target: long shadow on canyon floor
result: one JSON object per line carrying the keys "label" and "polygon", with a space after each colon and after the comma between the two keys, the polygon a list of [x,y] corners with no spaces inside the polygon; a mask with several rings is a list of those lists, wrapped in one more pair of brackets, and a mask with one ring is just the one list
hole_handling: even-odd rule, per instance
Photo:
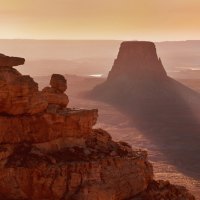
{"label": "long shadow on canyon floor", "polygon": [[149,90],[146,86],[145,90],[138,90],[131,94],[129,89],[129,96],[124,92],[123,88],[118,87],[116,91],[122,91],[120,96],[116,96],[112,94],[116,92],[107,88],[107,90],[109,95],[101,96],[99,99],[113,105],[123,113],[129,116],[133,124],[132,125],[138,129],[149,139],[155,144],[157,145],[160,150],[166,157],[169,162],[178,168],[178,170],[191,177],[198,180],[200,179],[200,112],[200,94],[172,79],[159,86],[163,91],[152,91],[150,85]]}

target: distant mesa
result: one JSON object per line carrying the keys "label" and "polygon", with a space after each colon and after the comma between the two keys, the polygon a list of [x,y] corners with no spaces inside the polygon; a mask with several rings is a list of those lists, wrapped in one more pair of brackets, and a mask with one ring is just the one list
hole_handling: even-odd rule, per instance
{"label": "distant mesa", "polygon": [[157,107],[161,107],[167,103],[172,103],[177,102],[177,93],[181,90],[186,92],[186,96],[190,95],[191,91],[187,88],[176,81],[169,77],[168,77],[160,58],[157,55],[155,44],[151,42],[143,41],[128,41],[122,43],[120,47],[118,55],[114,62],[114,63],[106,81],[102,84],[98,85],[91,91],[90,96],[99,99],[120,105],[127,106],[129,110],[132,108],[132,111],[141,113],[144,109],[144,112],[152,110],[155,111],[155,103]]}
{"label": "distant mesa", "polygon": [[[166,72],[162,64],[161,59],[158,58],[155,46],[152,42],[140,42],[132,41],[122,43],[116,60],[115,61],[106,81],[101,84],[96,86],[89,94],[89,97],[106,102],[115,106],[122,112],[129,116],[134,126],[148,137],[154,143],[160,147],[167,156],[168,162],[170,162],[186,174],[193,176],[196,178],[200,171],[199,167],[195,168],[191,163],[198,163],[199,166],[199,158],[194,154],[199,154],[200,150],[199,145],[200,121],[200,94],[194,91],[190,88],[169,77]],[[196,152],[191,156],[191,151]],[[186,148],[187,146],[191,148]]]}
{"label": "distant mesa", "polygon": [[17,57],[13,57],[7,56],[3,54],[0,54],[0,67],[10,67],[22,65],[25,63],[25,59],[23,58]]}
{"label": "distant mesa", "polygon": [[120,47],[118,55],[114,62],[114,63],[106,81],[102,84],[97,86],[91,91],[90,96],[93,98],[99,99],[120,105],[127,106],[129,110],[130,108],[135,106],[134,112],[141,112],[144,107],[144,110],[146,106],[152,102],[153,104],[160,98],[169,98],[161,94],[165,94],[164,89],[169,82],[169,79],[160,59],[157,55],[156,50],[155,44],[151,42],[141,41],[128,41],[122,43]]}
{"label": "distant mesa", "polygon": [[117,58],[114,62],[114,64],[108,76],[108,81],[119,81],[117,82],[123,81],[121,82],[132,80],[132,81],[153,80],[161,80],[166,78],[167,76],[166,72],[163,66],[161,61],[158,57],[156,52],[156,48],[153,42],[144,42],[132,41],[130,42],[123,42],[121,45]]}

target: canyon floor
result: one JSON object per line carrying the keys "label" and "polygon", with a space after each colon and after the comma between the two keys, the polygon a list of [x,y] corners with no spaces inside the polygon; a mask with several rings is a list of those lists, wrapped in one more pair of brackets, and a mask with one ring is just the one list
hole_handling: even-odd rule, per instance
{"label": "canyon floor", "polygon": [[[190,169],[195,168],[199,168],[199,163],[191,163],[190,168],[185,167],[181,160],[178,154],[173,157],[174,161],[172,163],[166,155],[175,148],[179,148],[180,147],[173,144],[168,143],[162,146],[156,142],[148,135],[147,135],[142,131],[135,128],[134,124],[134,120],[125,114],[121,112],[116,108],[108,104],[101,102],[88,99],[82,94],[90,90],[96,85],[104,81],[104,79],[96,78],[90,78],[74,76],[66,76],[68,80],[68,88],[67,93],[70,99],[69,107],[90,108],[98,108],[99,112],[99,118],[98,122],[96,126],[104,129],[108,131],[112,136],[114,140],[118,141],[122,140],[127,142],[131,144],[136,149],[140,148],[145,149],[148,151],[150,161],[154,164],[155,179],[166,179],[175,184],[184,185],[196,196],[197,200],[200,200],[200,174],[195,171],[193,174]],[[200,79],[182,79],[178,82],[181,82],[195,91],[200,92]],[[39,83],[40,88],[42,88],[49,83],[49,77],[34,77],[35,81]],[[197,147],[199,141],[193,141],[194,145],[191,149],[191,155],[186,154],[185,156],[192,157],[198,156],[195,152],[195,143]],[[176,138],[176,134],[172,137]],[[180,166],[183,168],[180,171]],[[186,146],[185,148],[191,148]],[[183,148],[183,154],[185,153]]]}

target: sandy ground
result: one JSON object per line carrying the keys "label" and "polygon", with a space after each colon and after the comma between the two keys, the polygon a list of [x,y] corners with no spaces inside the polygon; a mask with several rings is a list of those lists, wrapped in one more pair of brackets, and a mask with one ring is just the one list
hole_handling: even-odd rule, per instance
{"label": "sandy ground", "polygon": [[[160,151],[160,147],[153,141],[146,137],[144,133],[136,129],[131,121],[128,117],[112,106],[105,103],[95,101],[87,99],[81,96],[80,97],[80,93],[91,89],[95,85],[103,81],[99,79],[88,79],[70,76],[68,79],[68,89],[67,93],[70,99],[70,103],[69,107],[94,108],[98,108],[99,112],[99,118],[96,127],[100,127],[108,131],[112,135],[113,139],[118,141],[121,140],[125,141],[131,144],[135,148],[139,148],[146,149],[148,152],[150,161],[153,163],[155,176],[156,179],[163,179],[168,180],[172,183],[186,186],[196,197],[199,200],[200,200],[200,181],[198,178],[190,177],[182,172],[174,166],[170,164],[167,158],[163,152],[168,151],[169,146],[163,146],[162,152]],[[200,92],[200,79],[198,80],[178,80],[191,88],[199,92]],[[38,77],[34,79],[40,84],[40,87],[44,87],[48,82],[49,78],[45,77]],[[178,157],[176,162],[179,162]]]}

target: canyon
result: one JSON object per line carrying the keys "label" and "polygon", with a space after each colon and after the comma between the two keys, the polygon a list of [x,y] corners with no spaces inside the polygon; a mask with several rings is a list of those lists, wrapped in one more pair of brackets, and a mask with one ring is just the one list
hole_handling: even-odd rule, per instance
{"label": "canyon", "polygon": [[4,61],[0,64],[0,103],[1,107],[0,112],[0,199],[25,200],[31,199],[48,200],[76,200],[114,200],[137,199],[180,199],[191,200],[195,199],[184,187],[176,186],[164,181],[154,181],[152,165],[148,160],[146,151],[138,149],[133,149],[128,143],[120,141],[115,143],[111,138],[110,134],[100,128],[93,128],[97,121],[98,115],[98,109],[80,109],[68,107],[69,100],[65,92],[67,88],[67,82],[64,76],[57,74],[52,74],[49,87],[45,87],[41,92],[38,88],[38,84],[29,76],[20,74],[13,66],[23,64],[24,59],[20,58],[12,58],[21,61],[16,63],[11,57],[6,57]]}
{"label": "canyon", "polygon": [[[176,169],[187,176],[191,177],[198,181],[199,179],[199,157],[197,156],[199,151],[200,115],[200,94],[184,84],[169,77],[165,71],[161,61],[157,55],[155,45],[150,42],[142,42],[133,41],[122,43],[117,57],[109,74],[107,79],[92,89],[88,96],[92,99],[103,102],[113,106],[119,111],[124,114],[130,119],[132,126],[146,138],[156,145],[159,150],[170,164],[176,167]],[[135,145],[134,138],[134,133],[129,133],[129,138]]]}

